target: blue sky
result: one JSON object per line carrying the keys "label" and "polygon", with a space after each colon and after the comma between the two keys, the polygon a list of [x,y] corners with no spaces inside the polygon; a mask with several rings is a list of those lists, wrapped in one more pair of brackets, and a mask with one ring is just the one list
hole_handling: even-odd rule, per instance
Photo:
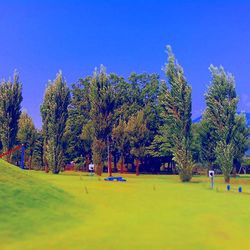
{"label": "blue sky", "polygon": [[193,86],[193,117],[198,116],[204,108],[204,94],[211,78],[208,70],[209,64],[221,65],[235,76],[238,94],[241,99],[239,110],[250,111],[250,1],[113,1],[76,1],[0,1],[0,78],[7,78],[13,74],[14,69],[18,69],[23,86],[23,106],[34,119],[36,126],[41,127],[40,108],[45,88],[49,79],[53,80],[58,70],[62,70],[68,84],[75,82],[81,77],[92,74],[95,67],[104,64],[109,72],[115,72],[126,77],[132,72],[143,73],[141,72],[158,73],[164,78],[162,68],[166,60],[165,45],[170,44],[179,62],[183,66],[188,82]]}

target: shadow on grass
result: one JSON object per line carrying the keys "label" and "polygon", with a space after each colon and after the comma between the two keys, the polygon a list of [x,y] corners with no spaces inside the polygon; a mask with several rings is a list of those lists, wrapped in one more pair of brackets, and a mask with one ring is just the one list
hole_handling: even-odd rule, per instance
{"label": "shadow on grass", "polygon": [[203,182],[205,181],[200,180],[191,180],[190,183],[195,184],[205,183]]}

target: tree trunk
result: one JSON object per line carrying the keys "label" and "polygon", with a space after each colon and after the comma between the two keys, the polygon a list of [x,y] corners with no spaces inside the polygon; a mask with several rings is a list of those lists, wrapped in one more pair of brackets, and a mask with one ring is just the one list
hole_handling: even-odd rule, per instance
{"label": "tree trunk", "polygon": [[117,157],[115,153],[113,154],[114,162],[114,169],[117,173]]}
{"label": "tree trunk", "polygon": [[226,183],[230,183],[230,175],[224,175],[225,184]]}
{"label": "tree trunk", "polygon": [[139,159],[136,159],[136,175],[139,176],[139,166],[140,162]]}
{"label": "tree trunk", "polygon": [[45,162],[45,172],[48,173],[49,173],[49,169],[47,160],[45,159],[44,158]]}
{"label": "tree trunk", "polygon": [[188,168],[183,168],[185,169],[180,169],[179,171],[179,175],[182,182],[189,182],[192,178],[192,169]]}
{"label": "tree trunk", "polygon": [[188,173],[181,171],[179,175],[180,175],[180,178],[182,182],[189,182],[192,178],[192,173],[190,173],[192,172]]}
{"label": "tree trunk", "polygon": [[98,163],[97,165],[96,163],[95,172],[98,176],[101,176],[103,171],[103,168],[102,163]]}
{"label": "tree trunk", "polygon": [[53,174],[59,174],[60,170],[58,169],[53,169]]}
{"label": "tree trunk", "polygon": [[209,176],[209,171],[212,170],[212,163],[208,162],[207,171],[207,176]]}
{"label": "tree trunk", "polygon": [[234,160],[234,168],[233,173],[235,174],[234,176],[235,178],[238,172],[239,174],[239,170],[241,169],[241,162],[238,160]]}
{"label": "tree trunk", "polygon": [[120,172],[123,173],[124,171],[124,157],[125,156],[121,155],[121,167]]}
{"label": "tree trunk", "polygon": [[109,153],[108,158],[108,170],[109,176],[112,176],[112,158],[111,153]]}
{"label": "tree trunk", "polygon": [[29,158],[29,170],[33,169],[32,168],[32,155],[30,155]]}
{"label": "tree trunk", "polygon": [[232,175],[235,179],[237,176],[237,170],[236,169],[238,168],[234,167],[233,166]]}
{"label": "tree trunk", "polygon": [[89,172],[90,171],[89,168],[90,161],[90,157],[88,154],[86,157],[86,171]]}
{"label": "tree trunk", "polygon": [[[11,163],[12,153],[11,153],[7,155],[6,158],[7,162],[10,163]],[[8,150],[7,149],[7,151],[8,151]]]}

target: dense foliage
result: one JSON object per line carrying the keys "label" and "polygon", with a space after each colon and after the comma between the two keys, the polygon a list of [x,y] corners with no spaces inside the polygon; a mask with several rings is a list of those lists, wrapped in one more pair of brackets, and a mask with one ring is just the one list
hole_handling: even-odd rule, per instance
{"label": "dense foliage", "polygon": [[170,47],[168,47],[168,62],[166,66],[166,74],[170,88],[167,88],[165,92],[165,98],[162,99],[163,111],[163,115],[165,119],[167,127],[167,131],[172,135],[168,137],[171,139],[171,150],[174,156],[174,159],[177,164],[177,169],[178,167],[180,177],[182,181],[190,181],[192,177],[193,161],[192,159],[191,146],[191,88],[188,84],[184,76],[184,72],[180,65],[176,61],[174,55],[172,52]]}
{"label": "dense foliage", "polygon": [[61,72],[59,72],[54,82],[50,82],[46,90],[43,103],[41,107],[41,111],[43,124],[44,148],[44,154],[45,164],[48,164],[48,166],[55,174],[59,173],[60,169],[64,164],[64,137],[66,123],[68,116],[68,108],[70,101],[70,92],[65,81]]}
{"label": "dense foliage", "polygon": [[205,97],[207,106],[203,120],[201,134],[202,136],[201,143],[202,141],[203,159],[211,165],[211,163],[216,162],[220,167],[224,175],[225,181],[229,182],[234,162],[240,162],[244,154],[248,147],[248,138],[249,130],[246,125],[244,117],[237,115],[237,110],[238,98],[236,94],[234,77],[230,74],[227,74],[222,67],[218,68],[210,65],[210,69],[212,76],[211,84]]}
{"label": "dense foliage", "polygon": [[24,145],[25,147],[25,151],[26,161],[29,168],[32,168],[33,154],[34,154],[35,144],[37,137],[37,132],[35,128],[34,124],[31,117],[25,112],[22,112],[22,113],[19,120],[18,131],[17,138],[19,143]]}
{"label": "dense foliage", "polygon": [[[3,80],[0,85],[0,139],[2,146],[3,152],[9,151],[15,146],[17,139],[18,123],[21,113],[22,91],[22,86],[20,82],[18,72],[14,72],[13,81],[9,80]],[[8,155],[6,160],[11,161],[11,155]]]}
{"label": "dense foliage", "polygon": [[[239,171],[245,153],[249,147],[249,130],[244,116],[236,114],[238,99],[236,94],[234,78],[225,72],[223,68],[210,67],[212,78],[211,84],[205,97],[207,106],[200,123],[191,124],[192,108],[191,87],[186,80],[182,67],[178,64],[169,46],[168,49],[168,61],[164,69],[166,76],[166,81],[160,79],[159,75],[145,73],[141,74],[133,73],[126,79],[114,73],[108,74],[102,64],[99,70],[95,70],[92,76],[88,76],[81,78],[69,88],[60,71],[56,79],[48,84],[41,107],[41,113],[43,126],[41,131],[36,129],[31,118],[26,112],[21,113],[22,89],[17,72],[12,81],[2,81],[0,88],[0,152],[5,152],[20,144],[26,144],[26,165],[30,168],[50,170],[54,173],[58,173],[67,164],[73,164],[76,169],[87,170],[90,163],[94,162],[96,173],[100,175],[108,169],[110,174],[115,171],[149,172],[157,173],[161,170],[171,173],[179,173],[181,181],[191,181],[194,165],[200,165],[206,169],[220,168],[225,176],[225,181],[229,181],[232,170]],[[20,153],[15,155],[8,156],[8,160],[20,158]]]}

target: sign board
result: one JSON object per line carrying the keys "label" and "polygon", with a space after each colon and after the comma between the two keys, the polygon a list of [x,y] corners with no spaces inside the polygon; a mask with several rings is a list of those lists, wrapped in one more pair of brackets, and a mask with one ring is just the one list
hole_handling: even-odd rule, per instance
{"label": "sign board", "polygon": [[90,163],[92,164],[89,164],[89,171],[94,171],[94,164]]}
{"label": "sign board", "polygon": [[213,190],[214,186],[214,172],[215,171],[211,170],[209,172],[209,177],[211,180],[211,187]]}
{"label": "sign board", "polygon": [[214,177],[214,171],[210,170],[209,173],[209,177],[212,178]]}

